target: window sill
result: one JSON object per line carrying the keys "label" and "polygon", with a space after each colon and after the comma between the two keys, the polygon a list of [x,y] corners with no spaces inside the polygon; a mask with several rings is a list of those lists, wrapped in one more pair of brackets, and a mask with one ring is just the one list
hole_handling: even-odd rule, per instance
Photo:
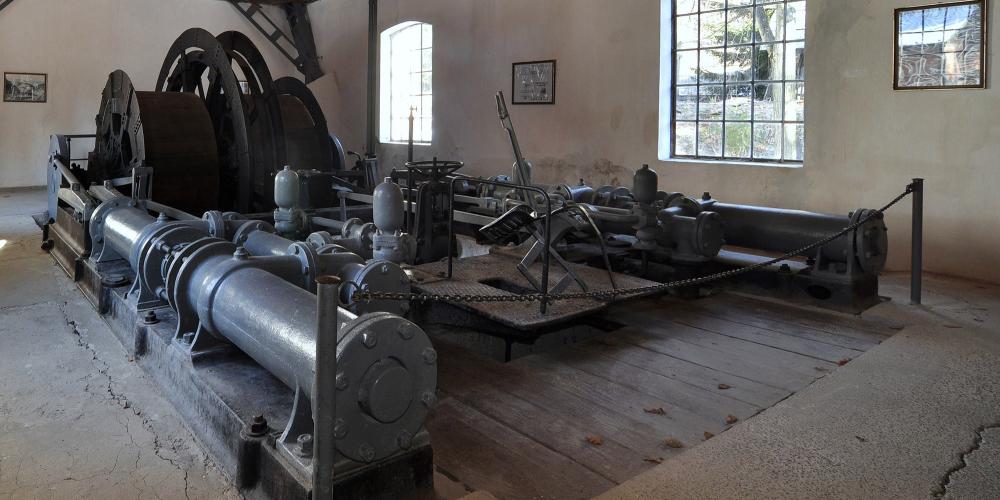
{"label": "window sill", "polygon": [[[409,141],[380,141],[380,144],[385,145],[392,145],[405,146],[409,145]],[[417,146],[432,146],[432,143],[428,142],[415,142],[412,144],[416,147]]]}
{"label": "window sill", "polygon": [[785,163],[724,160],[695,159],[691,158],[669,158],[660,160],[661,162],[669,164],[692,165],[728,166],[737,167],[766,167],[788,169],[802,169],[805,163]]}

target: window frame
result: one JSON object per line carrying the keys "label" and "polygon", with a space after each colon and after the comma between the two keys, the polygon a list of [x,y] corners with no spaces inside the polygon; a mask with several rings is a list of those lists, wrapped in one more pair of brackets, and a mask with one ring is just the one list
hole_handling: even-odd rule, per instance
{"label": "window frame", "polygon": [[[415,115],[414,126],[415,131],[420,129],[422,119],[431,121],[430,138],[426,140],[418,140],[414,138],[413,145],[418,146],[433,146],[434,70],[433,55],[434,51],[433,32],[433,24],[425,21],[417,20],[407,20],[395,24],[381,31],[379,37],[380,42],[379,83],[379,125],[378,138],[380,144],[409,144],[408,138],[398,139],[393,139],[393,73],[392,69],[393,55],[393,45],[391,41],[393,36],[410,29],[420,29],[421,42],[420,47],[415,50],[421,59],[425,50],[431,50],[430,70],[411,71],[401,77],[406,78],[430,72],[431,85],[430,92],[425,94],[421,88],[419,94],[411,94],[409,98],[429,99],[431,111],[430,115]],[[424,26],[431,27],[431,40],[426,46],[423,37]],[[417,81],[421,83],[422,79],[418,77]],[[424,112],[422,104],[420,112]]]}
{"label": "window frame", "polygon": [[[669,59],[664,61],[662,45],[665,38],[661,29],[661,64],[667,63],[669,70],[669,88],[664,90],[661,82],[661,97],[669,100],[669,117],[666,122],[669,141],[667,154],[661,154],[663,161],[718,163],[738,165],[760,165],[799,168],[804,165],[806,152],[805,115],[806,102],[803,96],[803,115],[801,120],[786,120],[786,94],[788,85],[799,83],[806,89],[807,77],[789,79],[785,73],[789,59],[788,44],[802,43],[804,69],[808,22],[803,18],[803,37],[789,39],[787,15],[789,3],[796,3],[800,0],[767,0],[762,4],[758,4],[759,0],[751,0],[750,4],[730,6],[727,0],[722,8],[702,11],[700,0],[696,0],[699,8],[692,14],[678,14],[678,0],[661,0],[661,7],[666,6],[670,12],[660,18],[669,17]],[[730,47],[749,47],[754,55],[760,45],[780,45],[782,49],[781,60],[782,76],[780,80],[757,80],[754,71],[753,54],[751,58],[750,80],[730,82],[728,72],[729,66],[724,55],[721,81],[705,84],[698,79],[693,85],[682,85],[696,89],[695,117],[691,120],[677,120],[678,90],[678,52],[694,52],[697,58],[697,71],[701,71],[701,53],[706,50],[721,50],[725,53]],[[756,15],[752,20],[754,28],[749,42],[730,45],[728,36],[724,36],[723,45],[706,47],[701,44],[701,14],[722,12],[725,22],[725,28],[728,33],[729,15],[730,10],[745,8],[754,9],[759,5],[780,5],[785,13],[781,39],[773,42],[761,42],[756,40]],[[777,120],[763,120],[755,118],[755,88],[761,84],[781,84],[781,117]],[[754,138],[758,122],[762,124],[777,125],[780,137],[778,148],[780,158],[758,158],[754,152]],[[729,123],[749,123],[750,127],[750,157],[726,156],[726,130]],[[726,105],[728,98],[728,87],[737,85],[749,85],[751,94],[749,118],[745,120],[729,120],[726,116]],[[721,86],[723,94],[721,120],[702,120],[701,115],[701,88],[707,85]],[[703,123],[720,124],[722,130],[720,156],[699,155],[699,130]],[[678,17],[693,16],[698,19],[698,31],[697,44],[691,49],[678,50]],[[690,155],[677,154],[677,122],[695,124],[695,138],[694,153]],[[786,134],[784,129],[789,125],[803,127],[801,159],[785,159]],[[661,128],[665,121],[661,118]],[[808,4],[802,0],[803,7]],[[661,114],[665,111],[661,105]]]}

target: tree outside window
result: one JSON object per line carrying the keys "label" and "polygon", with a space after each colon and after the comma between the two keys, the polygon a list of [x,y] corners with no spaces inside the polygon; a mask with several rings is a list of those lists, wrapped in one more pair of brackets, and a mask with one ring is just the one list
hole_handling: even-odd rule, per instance
{"label": "tree outside window", "polygon": [[805,87],[804,61],[805,41],[805,0],[686,0],[664,0],[666,6],[672,8],[672,62],[671,157],[798,163],[804,158],[804,109]]}

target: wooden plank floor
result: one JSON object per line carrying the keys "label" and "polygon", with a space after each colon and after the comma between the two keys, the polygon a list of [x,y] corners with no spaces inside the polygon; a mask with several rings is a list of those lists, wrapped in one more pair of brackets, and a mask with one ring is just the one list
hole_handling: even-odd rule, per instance
{"label": "wooden plank floor", "polygon": [[587,498],[602,492],[730,427],[732,419],[745,420],[806,386],[889,337],[899,328],[848,316],[804,309],[727,294],[698,301],[652,298],[613,307],[603,317],[625,326],[600,338],[503,364],[438,339],[440,401],[428,420],[438,469],[472,489],[488,491],[499,498]]}

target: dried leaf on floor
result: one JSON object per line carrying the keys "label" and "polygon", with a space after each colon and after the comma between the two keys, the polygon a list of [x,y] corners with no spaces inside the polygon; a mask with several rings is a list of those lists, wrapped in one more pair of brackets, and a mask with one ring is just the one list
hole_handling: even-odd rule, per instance
{"label": "dried leaf on floor", "polygon": [[660,415],[666,415],[666,412],[667,413],[665,409],[661,407],[657,407],[653,408],[644,408],[644,412],[651,414]]}
{"label": "dried leaf on floor", "polygon": [[684,444],[679,440],[671,437],[664,440],[663,444],[669,448],[678,449],[683,448]]}
{"label": "dried leaf on floor", "polygon": [[603,444],[603,440],[600,436],[592,435],[593,436],[588,436],[586,437],[586,441],[592,445],[596,446],[600,446]]}
{"label": "dried leaf on floor", "polygon": [[644,461],[649,463],[656,464],[660,464],[664,461],[662,457],[648,457],[643,459],[645,460]]}
{"label": "dried leaf on floor", "polygon": [[714,434],[710,432],[706,431],[704,433],[704,440],[708,440],[715,436],[714,435]]}
{"label": "dried leaf on floor", "polygon": [[723,390],[727,390],[731,388],[731,386],[727,384],[721,383],[719,384],[718,385],[718,389]]}
{"label": "dried leaf on floor", "polygon": [[845,359],[842,359],[837,362],[838,366],[843,366],[847,364],[852,360],[848,358],[843,358]]}
{"label": "dried leaf on floor", "polygon": [[736,423],[740,419],[734,415],[728,415],[725,420],[726,424],[728,425],[732,425]]}

